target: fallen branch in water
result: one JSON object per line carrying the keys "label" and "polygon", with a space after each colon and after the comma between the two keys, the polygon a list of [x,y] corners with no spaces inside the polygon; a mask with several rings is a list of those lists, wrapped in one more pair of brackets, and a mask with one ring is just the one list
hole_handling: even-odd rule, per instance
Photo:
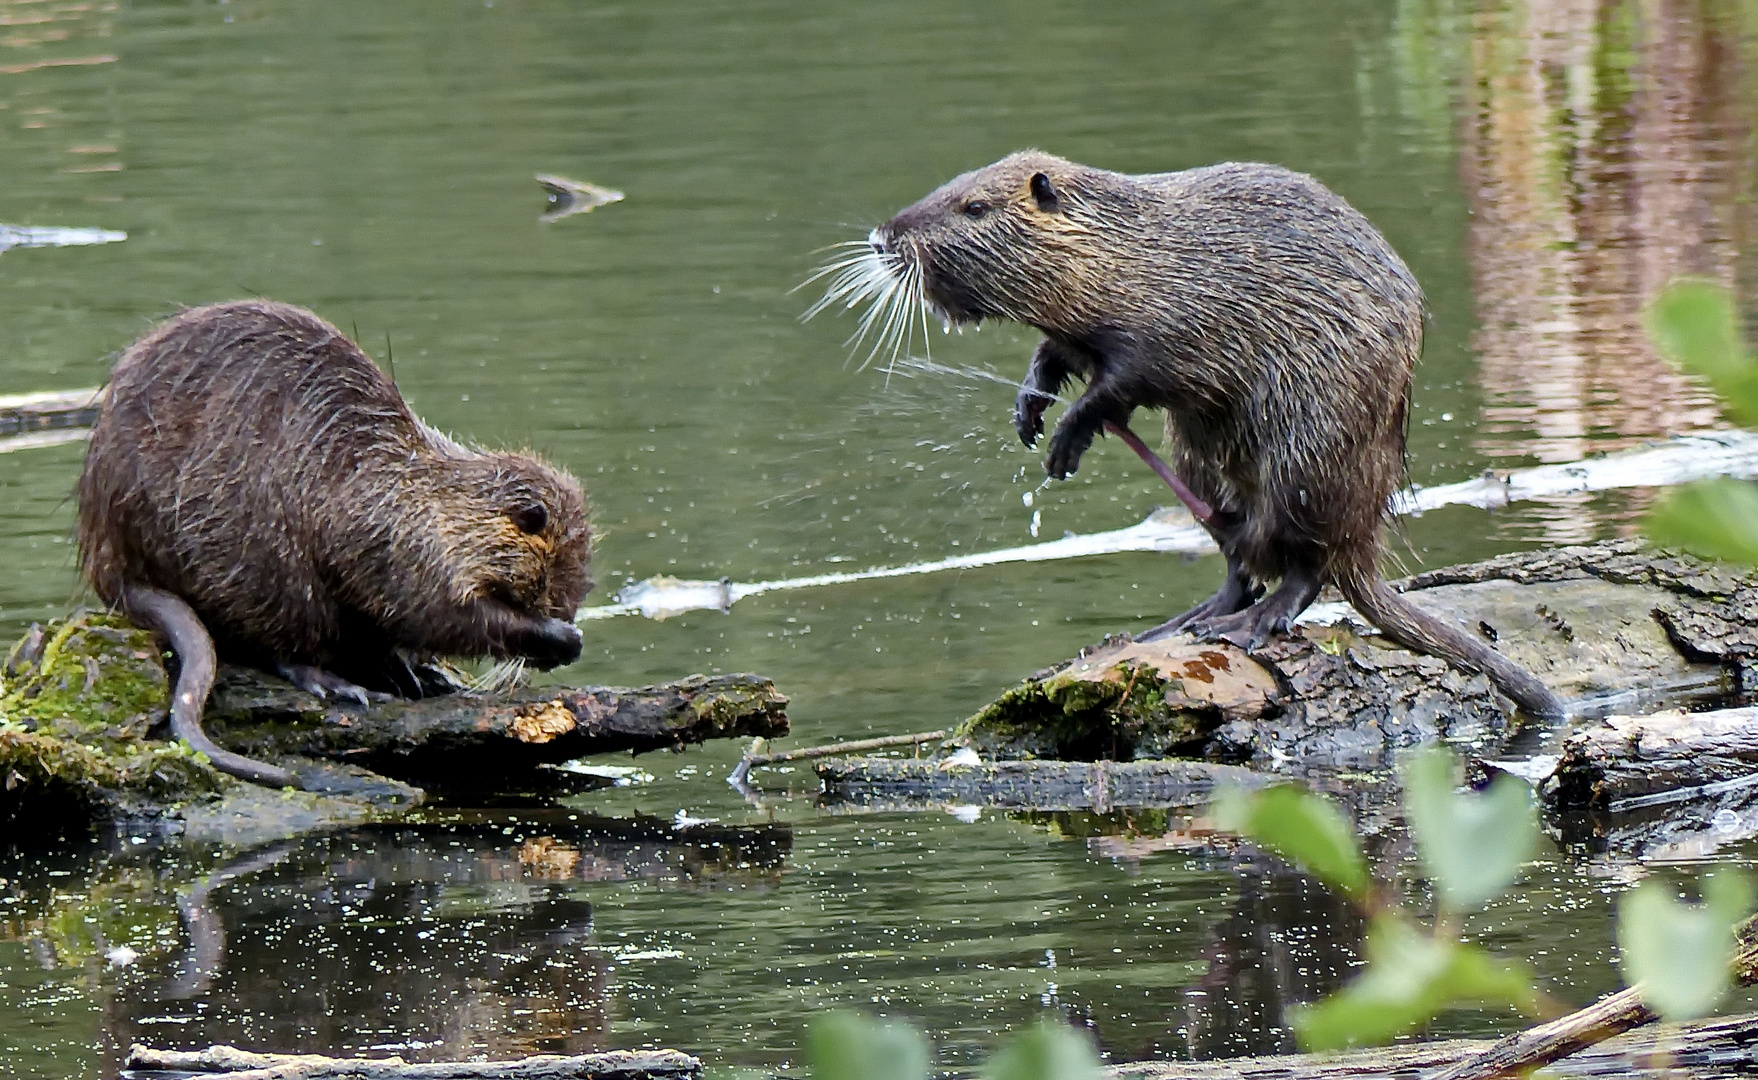
{"label": "fallen branch in water", "polygon": [[[1115,1065],[1104,1070],[1111,1080],[1416,1080],[1439,1080],[1439,1071],[1476,1058],[1494,1045],[1486,1040],[1449,1040],[1440,1042],[1412,1043],[1338,1053],[1268,1056],[1209,1061],[1150,1061]],[[1576,1056],[1553,1067],[1557,1077],[1662,1076],[1701,1077],[1743,1074],[1758,1027],[1758,1015],[1749,1014],[1661,1028],[1650,1033],[1630,1034],[1584,1049]]]}
{"label": "fallen branch in water", "polygon": [[155,1073],[224,1075],[230,1080],[318,1080],[331,1077],[352,1080],[695,1080],[702,1075],[701,1061],[678,1051],[617,1051],[575,1056],[541,1055],[505,1062],[464,1062],[406,1063],[399,1056],[376,1059],[340,1059],[317,1055],[258,1054],[222,1045],[199,1051],[162,1051],[139,1045],[132,1046],[123,1068],[142,1080],[148,1080]]}
{"label": "fallen branch in water", "polygon": [[1557,767],[1540,787],[1546,802],[1565,810],[1597,809],[1614,813],[1723,794],[1758,782],[1758,708],[1745,707],[1692,713],[1676,709],[1640,716],[1613,716],[1568,736]]}
{"label": "fallen branch in water", "polygon": [[911,746],[946,738],[948,734],[944,729],[908,735],[889,736],[827,744],[778,753],[746,753],[726,780],[735,787],[743,787],[752,767],[833,756],[861,753],[898,746]]}
{"label": "fallen branch in water", "polygon": [[[1657,1019],[1656,1014],[1642,1003],[1639,987],[1631,987],[1608,996],[1562,1018],[1507,1036],[1485,1051],[1464,1060],[1434,1075],[1430,1080],[1488,1080],[1527,1072]],[[1742,986],[1758,982],[1758,917],[1746,919],[1735,931],[1741,946],[1731,965],[1735,981]]]}

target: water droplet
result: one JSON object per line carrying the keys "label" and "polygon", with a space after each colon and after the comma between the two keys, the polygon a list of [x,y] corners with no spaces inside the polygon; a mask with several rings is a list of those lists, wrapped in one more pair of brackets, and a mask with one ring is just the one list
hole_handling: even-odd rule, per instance
{"label": "water droplet", "polygon": [[1041,510],[1034,510],[1029,530],[1031,537],[1036,538],[1039,536],[1041,524]]}
{"label": "water droplet", "polygon": [[1034,504],[1035,495],[1034,491],[1028,490],[1022,494],[1022,502],[1026,507],[1030,507]]}

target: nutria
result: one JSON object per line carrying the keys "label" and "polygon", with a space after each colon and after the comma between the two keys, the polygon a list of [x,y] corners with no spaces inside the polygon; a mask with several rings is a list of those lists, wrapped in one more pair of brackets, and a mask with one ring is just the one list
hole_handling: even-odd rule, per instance
{"label": "nutria", "polygon": [[419,664],[441,656],[519,658],[547,668],[578,659],[582,638],[571,618],[591,586],[588,524],[581,487],[570,475],[527,454],[469,450],[419,421],[389,380],[355,343],[310,311],[279,303],[248,300],[190,309],[157,327],[123,353],[106,388],[78,488],[78,540],[84,573],[100,599],[168,637],[181,665],[172,708],[172,729],[230,774],[274,785],[294,784],[291,773],[220,750],[201,732],[200,718],[214,675],[214,654],[277,672],[311,692],[367,699],[368,691],[422,692]]}
{"label": "nutria", "polygon": [[949,324],[1008,318],[1044,332],[1016,401],[1015,426],[1027,447],[1036,444],[1046,406],[1077,375],[1086,391],[1067,408],[1050,441],[1045,470],[1057,479],[1074,473],[1085,450],[1107,424],[1123,431],[1134,408],[1164,408],[1176,471],[1211,512],[1205,522],[1227,560],[1227,579],[1216,595],[1143,636],[1183,631],[1253,649],[1292,623],[1328,581],[1396,643],[1483,673],[1528,714],[1557,718],[1563,706],[1535,677],[1460,628],[1422,612],[1385,584],[1379,568],[1392,495],[1406,483],[1405,452],[1412,374],[1422,346],[1424,301],[1419,284],[1382,235],[1356,210],[1313,178],[1272,165],[1231,163],[1165,174],[1123,176],[1029,150],[956,178],[870,233],[865,250],[826,269],[840,272],[823,303],[876,301],[868,322],[897,332],[917,302]]}

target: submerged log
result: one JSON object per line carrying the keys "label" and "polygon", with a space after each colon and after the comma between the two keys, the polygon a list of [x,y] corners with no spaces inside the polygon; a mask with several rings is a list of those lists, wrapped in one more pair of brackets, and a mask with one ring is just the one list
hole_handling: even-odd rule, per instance
{"label": "submerged log", "polygon": [[1240,767],[1202,762],[1172,760],[1127,762],[1005,761],[964,763],[955,757],[938,761],[867,757],[828,759],[815,767],[827,795],[837,799],[890,810],[952,804],[1010,809],[1107,811],[1121,808],[1204,804],[1220,786],[1261,786],[1271,780],[1267,775]]}
{"label": "submerged log", "polygon": [[1601,810],[1615,813],[1706,798],[1758,785],[1758,708],[1748,707],[1692,713],[1674,709],[1643,716],[1612,716],[1568,736],[1555,769],[1539,786],[1546,803],[1560,810]]}
{"label": "submerged log", "polygon": [[[1492,754],[1522,721],[1484,677],[1464,675],[1442,661],[1398,648],[1352,619],[1345,604],[1319,604],[1294,632],[1249,655],[1231,645],[1199,643],[1184,635],[1146,644],[1119,635],[1027,680],[969,719],[957,733],[986,757],[1088,760],[1183,756],[1216,760],[1356,768],[1384,766],[1398,749],[1442,738],[1470,739]],[[1565,697],[1578,714],[1594,715],[1663,704],[1718,701],[1738,688],[1758,686],[1758,580],[1626,540],[1590,546],[1534,551],[1418,575],[1400,585],[1417,606],[1474,629]]]}
{"label": "submerged log", "polygon": [[0,396],[0,437],[18,436],[22,434],[52,430],[90,427],[97,421],[100,388]]}
{"label": "submerged log", "polygon": [[215,1046],[199,1051],[163,1051],[135,1044],[123,1065],[128,1080],[151,1080],[156,1076],[223,1075],[235,1080],[318,1080],[344,1077],[359,1080],[697,1080],[703,1072],[700,1060],[677,1051],[616,1051],[574,1056],[542,1055],[506,1062],[460,1062],[406,1063],[401,1057],[340,1059],[316,1055],[257,1054],[227,1046]]}

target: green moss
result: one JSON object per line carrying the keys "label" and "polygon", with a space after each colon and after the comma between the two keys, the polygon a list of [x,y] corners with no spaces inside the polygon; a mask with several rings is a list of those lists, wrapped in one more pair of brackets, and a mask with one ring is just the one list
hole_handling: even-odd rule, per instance
{"label": "green moss", "polygon": [[33,629],[10,650],[0,688],[0,819],[51,811],[101,816],[122,805],[161,806],[208,797],[222,787],[222,779],[205,758],[182,743],[147,739],[147,732],[166,717],[170,689],[161,652],[151,635],[106,614],[87,613]]}
{"label": "green moss", "polygon": [[165,716],[169,700],[169,686],[162,655],[151,635],[106,614],[86,614],[41,628],[35,628],[10,652],[0,699],[0,718],[32,730],[91,743],[134,743]]}
{"label": "green moss", "polygon": [[1064,670],[1027,681],[1009,691],[964,722],[954,736],[968,740],[984,756],[1068,760],[1130,760],[1173,756],[1193,745],[1217,722],[1212,710],[1191,709],[1180,697],[1176,705],[1168,701],[1168,691],[1177,692],[1177,682],[1164,679],[1154,667],[1121,663],[1101,679],[1078,677]]}

